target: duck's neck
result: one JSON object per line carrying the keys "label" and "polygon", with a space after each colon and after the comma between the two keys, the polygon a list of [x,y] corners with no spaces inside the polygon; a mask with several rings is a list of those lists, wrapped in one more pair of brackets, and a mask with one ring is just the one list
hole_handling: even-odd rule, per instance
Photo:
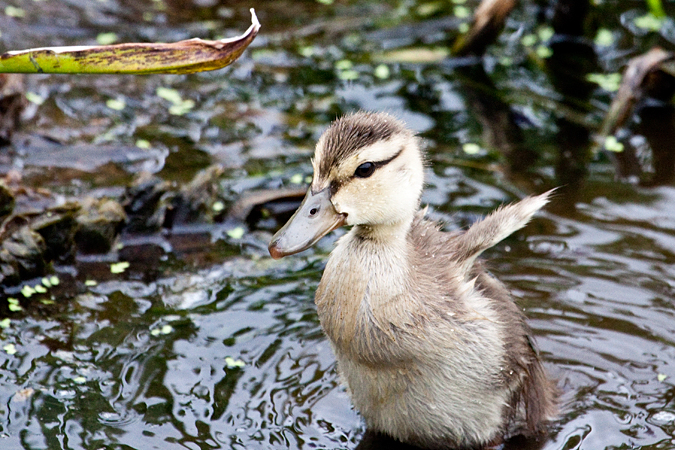
{"label": "duck's neck", "polygon": [[405,244],[412,223],[413,217],[411,217],[398,222],[385,224],[367,225],[355,225],[352,231],[355,236],[365,240],[372,241],[375,243],[379,243],[385,246],[395,246]]}
{"label": "duck's neck", "polygon": [[[403,324],[409,315],[408,310],[410,303],[403,304],[401,300],[412,301],[408,296],[404,295],[411,282],[408,235],[411,224],[410,220],[386,225],[355,225],[349,233],[341,238],[331,254],[315,297],[319,317],[323,328],[333,344],[337,355],[347,355],[351,358],[378,361],[381,365],[390,363],[381,357],[388,354],[383,348],[381,330],[389,330],[392,324]],[[398,302],[391,301],[398,298]]]}

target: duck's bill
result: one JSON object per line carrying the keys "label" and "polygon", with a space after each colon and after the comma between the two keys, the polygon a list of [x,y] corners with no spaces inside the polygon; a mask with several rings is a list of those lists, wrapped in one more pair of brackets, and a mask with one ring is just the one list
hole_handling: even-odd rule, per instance
{"label": "duck's bill", "polygon": [[291,218],[274,236],[269,245],[270,254],[274,260],[306,250],[331,231],[343,225],[347,214],[341,214],[336,211],[330,200],[330,190],[327,188],[315,194],[309,189],[301,205]]}

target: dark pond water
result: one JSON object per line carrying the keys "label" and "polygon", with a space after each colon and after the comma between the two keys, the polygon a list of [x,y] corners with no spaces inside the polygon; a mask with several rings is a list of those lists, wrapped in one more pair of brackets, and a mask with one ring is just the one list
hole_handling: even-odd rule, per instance
{"label": "dark pond water", "polygon": [[[646,32],[633,20],[648,12],[643,1],[595,1],[582,25],[583,37],[551,36],[551,25],[571,34],[576,20],[556,21],[552,4],[528,2],[518,6],[482,62],[447,58],[446,52],[478,1],[284,1],[249,3],[238,1],[15,0],[0,3],[0,39],[3,50],[94,43],[101,32],[114,32],[121,41],[171,41],[192,37],[217,38],[239,34],[249,25],[248,7],[255,7],[264,28],[240,61],[222,71],[186,76],[31,76],[25,83],[34,100],[13,145],[0,150],[0,171],[19,170],[26,186],[51,189],[62,202],[74,196],[116,196],[142,169],[181,184],[212,163],[226,167],[218,191],[227,205],[253,189],[295,187],[311,174],[309,159],[315,141],[335,115],[361,108],[392,112],[424,136],[430,161],[423,200],[450,229],[465,226],[503,202],[564,184],[549,210],[487,254],[492,272],[507,284],[527,314],[550,371],[564,391],[564,408],[541,449],[675,449],[675,189],[672,183],[650,187],[634,182],[659,171],[638,114],[619,137],[632,150],[644,171],[620,179],[620,156],[590,151],[589,140],[608,107],[612,94],[585,80],[588,73],[616,73],[631,58],[658,44],[672,51],[675,35],[672,18],[657,32]],[[150,237],[124,236],[118,250],[104,257],[79,257],[75,265],[53,267],[60,284],[21,302],[25,310],[7,313],[0,336],[0,447],[10,449],[74,449],[355,448],[366,430],[337,380],[333,356],[318,324],[312,297],[335,236],[325,238],[315,249],[280,261],[271,261],[265,248],[277,223],[263,219],[237,239],[237,222],[188,228]],[[195,104],[181,115],[170,113],[171,102],[157,96],[158,88],[171,88]],[[130,261],[130,268],[116,275],[108,268],[117,261]],[[659,115],[670,114],[667,105],[649,104]]]}

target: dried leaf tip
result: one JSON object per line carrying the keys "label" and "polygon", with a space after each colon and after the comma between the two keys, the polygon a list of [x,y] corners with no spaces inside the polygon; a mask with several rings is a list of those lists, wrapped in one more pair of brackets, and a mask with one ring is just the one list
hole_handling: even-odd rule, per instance
{"label": "dried leaf tip", "polygon": [[254,8],[250,8],[250,10],[252,17],[252,27],[255,27],[256,31],[260,28],[261,25],[259,21],[255,12]]}
{"label": "dried leaf tip", "polygon": [[250,8],[251,18],[251,22],[252,22],[250,26],[243,35],[230,38],[225,38],[218,41],[224,43],[228,43],[243,39],[247,36],[253,36],[257,35],[261,25],[259,21],[255,12],[254,8]]}

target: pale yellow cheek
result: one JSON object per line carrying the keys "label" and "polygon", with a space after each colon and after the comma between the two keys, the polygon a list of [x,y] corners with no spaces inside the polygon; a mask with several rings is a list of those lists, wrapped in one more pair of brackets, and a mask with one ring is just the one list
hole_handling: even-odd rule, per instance
{"label": "pale yellow cheek", "polygon": [[341,187],[339,191],[332,197],[332,202],[337,211],[341,213],[353,213],[354,203],[358,196],[353,188],[351,184],[346,186]]}
{"label": "pale yellow cheek", "polygon": [[391,198],[384,184],[375,180],[368,180],[368,183],[358,180],[352,180],[350,183],[342,187],[335,195],[333,199],[333,203],[337,211],[343,213],[347,213],[349,216],[348,222],[353,223],[353,221],[369,221],[378,222],[383,214],[387,204],[395,199]]}

